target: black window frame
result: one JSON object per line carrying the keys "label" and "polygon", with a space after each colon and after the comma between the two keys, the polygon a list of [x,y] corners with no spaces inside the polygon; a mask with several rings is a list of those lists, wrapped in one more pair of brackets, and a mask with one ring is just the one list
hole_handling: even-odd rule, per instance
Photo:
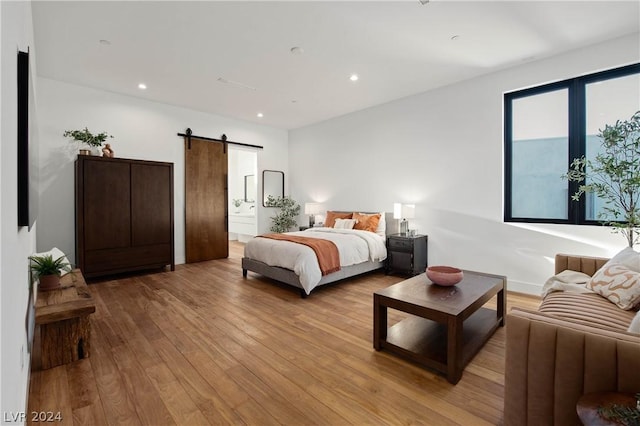
{"label": "black window frame", "polygon": [[640,73],[640,63],[633,64],[569,79],[507,93],[504,94],[504,204],[503,208],[504,222],[565,224],[580,225],[602,225],[599,220],[586,220],[585,197],[581,197],[579,201],[572,201],[571,196],[578,191],[579,182],[568,182],[568,210],[567,219],[553,218],[524,218],[512,216],[512,157],[513,153],[512,146],[512,101],[519,99],[564,89],[568,89],[568,145],[567,172],[573,159],[586,155],[586,86],[593,83],[627,76]]}

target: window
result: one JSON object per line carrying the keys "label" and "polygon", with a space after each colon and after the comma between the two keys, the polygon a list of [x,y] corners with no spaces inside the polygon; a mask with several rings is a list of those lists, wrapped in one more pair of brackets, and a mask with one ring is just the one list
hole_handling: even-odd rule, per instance
{"label": "window", "polygon": [[583,157],[594,158],[600,148],[599,129],[618,120],[628,120],[640,107],[640,63],[629,66],[510,93],[504,94],[505,128],[505,192],[504,221],[543,223],[599,224],[599,214],[603,206],[603,201],[589,193],[578,202],[571,200],[571,196],[577,191],[578,184],[562,178],[574,158]]}

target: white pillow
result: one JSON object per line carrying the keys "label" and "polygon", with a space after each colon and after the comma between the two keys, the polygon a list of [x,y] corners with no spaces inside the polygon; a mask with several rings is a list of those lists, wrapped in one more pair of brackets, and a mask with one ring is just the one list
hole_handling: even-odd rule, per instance
{"label": "white pillow", "polygon": [[640,272],[640,253],[636,252],[630,247],[626,247],[607,262],[603,267],[612,264],[621,264],[625,266],[631,270],[636,272]]}
{"label": "white pillow", "polygon": [[384,238],[385,236],[386,238],[386,217],[385,212],[380,212],[381,216],[375,233],[379,235]]}
{"label": "white pillow", "polygon": [[42,257],[43,256],[51,255],[53,260],[56,260],[63,256],[63,262],[64,262],[70,265],[67,269],[59,269],[61,276],[67,274],[72,267],[69,261],[64,252],[55,247],[50,250],[46,252],[34,253],[32,256]]}
{"label": "white pillow", "polygon": [[353,229],[353,228],[357,221],[356,219],[342,219],[339,218],[335,219],[334,229]]}

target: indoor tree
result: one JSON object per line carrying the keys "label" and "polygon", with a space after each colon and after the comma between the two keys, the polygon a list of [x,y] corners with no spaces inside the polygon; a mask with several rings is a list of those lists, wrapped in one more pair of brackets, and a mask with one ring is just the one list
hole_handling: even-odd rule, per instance
{"label": "indoor tree", "polygon": [[638,111],[627,121],[618,121],[613,125],[605,125],[605,129],[600,129],[598,135],[602,141],[602,151],[592,160],[583,157],[574,159],[565,178],[571,181],[581,182],[577,192],[572,196],[572,200],[578,201],[583,194],[592,193],[604,200],[606,204],[599,213],[598,217],[604,225],[611,226],[615,232],[623,233],[630,248],[640,240],[640,111]]}

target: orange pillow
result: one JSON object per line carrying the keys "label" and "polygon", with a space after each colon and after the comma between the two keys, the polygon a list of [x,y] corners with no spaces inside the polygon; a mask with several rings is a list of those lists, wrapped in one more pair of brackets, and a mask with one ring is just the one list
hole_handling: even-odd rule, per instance
{"label": "orange pillow", "polygon": [[355,212],[353,214],[353,219],[356,219],[357,221],[353,229],[370,231],[375,233],[377,229],[381,217],[381,213],[373,214],[363,214]]}
{"label": "orange pillow", "polygon": [[327,227],[333,228],[335,223],[335,219],[352,219],[352,214],[354,213],[346,213],[330,211],[327,211],[325,222],[324,226]]}

